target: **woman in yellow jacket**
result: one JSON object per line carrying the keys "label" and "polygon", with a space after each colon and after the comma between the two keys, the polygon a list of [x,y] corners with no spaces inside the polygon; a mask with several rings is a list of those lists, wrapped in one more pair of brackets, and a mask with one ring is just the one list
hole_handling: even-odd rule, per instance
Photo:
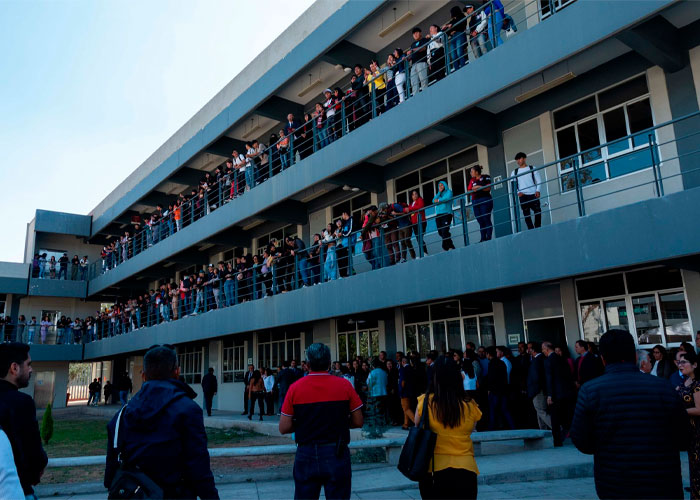
{"label": "woman in yellow jacket", "polygon": [[428,423],[430,430],[437,434],[435,450],[426,478],[418,482],[422,499],[475,499],[477,495],[477,476],[479,472],[475,461],[473,444],[470,436],[482,414],[477,405],[464,391],[460,368],[452,358],[442,355],[431,366],[431,377],[427,393],[418,398],[416,417],[416,427],[422,419],[424,397],[428,397]]}
{"label": "woman in yellow jacket", "polygon": [[379,66],[376,60],[373,60],[370,65],[369,69],[365,69],[365,82],[369,87],[370,96],[374,87],[376,103],[377,115],[381,114],[384,110],[384,99],[386,91],[386,85],[384,73]]}

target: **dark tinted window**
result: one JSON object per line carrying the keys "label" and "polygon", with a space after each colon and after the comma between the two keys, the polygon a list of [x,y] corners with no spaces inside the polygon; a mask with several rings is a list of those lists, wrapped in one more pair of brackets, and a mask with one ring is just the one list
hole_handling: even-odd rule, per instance
{"label": "dark tinted window", "polygon": [[559,157],[562,158],[570,156],[578,152],[578,148],[575,133],[575,126],[572,126],[557,132],[557,142],[559,150]]}
{"label": "dark tinted window", "polygon": [[404,308],[404,322],[407,324],[425,322],[429,321],[429,310],[428,306],[418,306],[412,307]]}
{"label": "dark tinted window", "polygon": [[411,173],[397,179],[396,179],[395,183],[396,191],[398,192],[406,190],[416,186],[419,184],[419,175],[418,171]]}
{"label": "dark tinted window", "polygon": [[436,320],[460,317],[459,302],[457,301],[444,302],[446,303],[432,304],[430,307],[431,316],[431,320]]}
{"label": "dark tinted window", "polygon": [[600,93],[599,96],[599,104],[601,111],[648,93],[648,89],[645,76],[642,75],[629,81]]}
{"label": "dark tinted window", "polygon": [[646,99],[627,106],[630,130],[631,133],[635,133],[649,128],[653,126],[652,114],[649,100]]}
{"label": "dark tinted window", "polygon": [[586,117],[593,115],[597,112],[595,103],[595,99],[592,95],[591,97],[558,111],[554,112],[554,118],[555,128],[559,128],[571,123],[576,122]]}
{"label": "dark tinted window", "polygon": [[478,160],[477,149],[474,147],[450,157],[449,160],[450,169],[452,170],[476,163]]}
{"label": "dark tinted window", "polygon": [[661,268],[648,269],[639,271],[629,272],[626,275],[629,293],[634,293],[683,287],[683,283],[680,271],[677,269]]}
{"label": "dark tinted window", "polygon": [[622,274],[615,274],[594,278],[590,278],[577,281],[577,290],[579,300],[583,300],[620,295],[625,295],[625,290],[624,283]]}
{"label": "dark tinted window", "polygon": [[445,175],[447,171],[446,161],[442,160],[421,170],[421,176],[423,182],[437,178]]}

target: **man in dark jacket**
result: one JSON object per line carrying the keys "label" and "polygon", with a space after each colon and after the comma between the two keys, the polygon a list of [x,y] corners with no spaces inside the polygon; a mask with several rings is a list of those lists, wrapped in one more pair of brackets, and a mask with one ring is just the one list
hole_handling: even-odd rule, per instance
{"label": "man in dark jacket", "polygon": [[551,429],[551,418],[547,410],[547,403],[545,393],[545,384],[546,386],[544,363],[545,357],[541,352],[541,346],[537,343],[532,343],[529,347],[532,357],[529,367],[527,382],[527,390],[528,396],[531,400],[536,414],[537,422],[539,429]]}
{"label": "man in dark jacket", "polygon": [[508,396],[509,392],[508,375],[506,364],[502,360],[497,357],[497,351],[495,346],[489,346],[486,350],[486,355],[489,361],[486,379],[486,383],[488,391],[489,409],[489,430],[495,430],[503,428],[504,423],[511,429],[515,428],[514,422],[508,408]]}
{"label": "man in dark jacket", "polygon": [[207,448],[207,438],[203,422],[202,410],[193,400],[197,395],[192,389],[178,380],[180,372],[175,351],[168,347],[158,346],[149,350],[144,357],[144,372],[145,382],[140,390],[108,424],[108,445],[104,484],[109,489],[119,466],[118,460],[119,452],[113,445],[116,424],[121,415],[118,435],[122,455],[128,457],[129,465],[137,467],[164,490],[164,498],[190,498],[219,499],[210,467],[210,460]]}
{"label": "man in dark jacket", "polygon": [[587,382],[601,375],[603,371],[600,360],[592,354],[588,352],[588,342],[584,340],[577,340],[575,344],[575,351],[579,356],[575,362],[575,379],[576,387],[579,388]]}
{"label": "man in dark jacket", "polygon": [[281,408],[285,398],[290,386],[296,381],[295,373],[291,370],[289,361],[285,360],[279,373],[277,381],[279,390],[279,408]]}
{"label": "man in dark jacket", "polygon": [[667,380],[641,373],[635,363],[636,356],[634,340],[628,332],[621,330],[610,330],[600,338],[600,352],[605,368],[605,374],[586,383],[580,390],[571,432],[572,441],[581,452],[594,455],[594,475],[597,493],[600,498],[683,498],[680,452],[687,444],[690,433],[689,419],[681,401]]}
{"label": "man in dark jacket", "polygon": [[570,369],[564,359],[555,353],[553,344],[549,342],[542,342],[542,352],[545,356],[544,363],[545,380],[544,391],[551,419],[551,423],[554,446],[562,446],[564,437],[570,427],[575,401],[575,390]]}
{"label": "man in dark jacket", "polygon": [[208,373],[203,376],[201,384],[203,392],[203,397],[205,402],[205,406],[208,416],[211,416],[212,404],[214,395],[218,392],[218,385],[216,377],[214,374],[214,370],[211,366],[208,370]]}
{"label": "man in dark jacket", "polygon": [[28,345],[19,343],[6,343],[0,345],[0,425],[7,435],[11,444],[18,475],[25,495],[30,496],[34,491],[32,486],[38,484],[48,460],[42,446],[37,422],[35,405],[33,399],[28,395],[18,391],[28,386],[32,370]]}

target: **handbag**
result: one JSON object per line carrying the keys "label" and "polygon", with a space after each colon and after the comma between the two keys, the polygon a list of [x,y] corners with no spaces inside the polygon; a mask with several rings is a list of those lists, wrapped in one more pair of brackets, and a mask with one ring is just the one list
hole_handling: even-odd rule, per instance
{"label": "handbag", "polygon": [[424,399],[420,427],[414,427],[409,430],[409,434],[403,447],[399,459],[398,470],[411,481],[419,481],[425,477],[428,473],[429,465],[433,457],[437,436],[438,435],[429,429],[428,406],[428,401],[429,397],[427,393]]}
{"label": "handbag", "polygon": [[125,405],[120,411],[116,422],[113,446],[118,452],[119,467],[113,479],[108,492],[108,500],[127,499],[164,499],[164,490],[144,473],[137,468],[129,465],[124,456],[123,449],[119,440],[119,429],[122,416]]}

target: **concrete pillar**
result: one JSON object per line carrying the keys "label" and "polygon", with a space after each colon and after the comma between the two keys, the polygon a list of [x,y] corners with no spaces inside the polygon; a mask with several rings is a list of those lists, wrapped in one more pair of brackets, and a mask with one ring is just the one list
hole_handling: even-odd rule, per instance
{"label": "concrete pillar", "polygon": [[[700,171],[696,171],[700,158],[700,153],[696,152],[700,149],[700,136],[696,135],[696,131],[700,128],[700,117],[696,116],[691,119],[683,120],[674,124],[675,137],[688,137],[675,143],[679,154],[684,188],[688,189],[693,187],[700,186]],[[679,71],[672,73],[666,73],[667,87],[673,90],[669,94],[672,116],[678,118],[699,111],[698,101],[691,67],[688,65]]]}
{"label": "concrete pillar", "polygon": [[[507,186],[503,184],[494,187],[492,195],[494,199],[493,219],[495,235],[498,237],[512,233],[510,206]],[[488,162],[490,174],[494,181],[507,179],[508,174],[506,168],[506,163],[502,140],[502,135],[499,131],[499,145],[488,148]]]}

